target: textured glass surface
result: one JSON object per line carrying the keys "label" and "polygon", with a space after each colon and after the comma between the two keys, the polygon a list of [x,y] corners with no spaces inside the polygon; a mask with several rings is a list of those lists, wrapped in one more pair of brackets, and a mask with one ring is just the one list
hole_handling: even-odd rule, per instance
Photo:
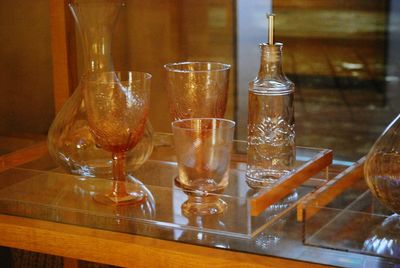
{"label": "textured glass surface", "polygon": [[400,213],[400,114],[387,128],[371,149],[367,156],[364,171],[367,184],[376,198],[382,202],[387,207],[396,213]]}
{"label": "textured glass surface", "polygon": [[167,73],[166,82],[166,88],[168,93],[170,114],[173,120],[189,118],[223,118],[226,110],[228,89],[229,81],[230,65],[212,62],[182,62],[164,65]]}
{"label": "textured glass surface", "polygon": [[248,124],[248,158],[247,181],[250,186],[255,188],[262,187],[270,187],[283,175],[288,173],[292,170],[295,160],[295,126],[294,103],[294,85],[285,75],[282,69],[282,44],[277,44],[272,45],[266,44],[260,44],[261,54],[260,68],[257,76],[249,85]]}
{"label": "textured glass surface", "polygon": [[141,190],[143,184],[139,181],[130,180],[131,187],[127,187],[125,182],[128,178],[126,171],[126,163],[127,153],[134,148],[143,138],[149,111],[151,75],[149,73],[124,71],[126,72],[100,72],[87,74],[82,81],[86,110],[86,114],[90,131],[94,138],[97,146],[106,151],[111,153],[112,163],[113,187],[109,189],[109,193],[103,193],[95,196],[96,200],[104,204],[115,205],[124,205],[142,201],[145,196],[145,190]]}

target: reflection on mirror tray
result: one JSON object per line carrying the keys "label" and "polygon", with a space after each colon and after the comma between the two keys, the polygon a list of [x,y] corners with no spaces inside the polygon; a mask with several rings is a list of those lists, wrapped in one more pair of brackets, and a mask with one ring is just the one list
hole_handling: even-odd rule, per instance
{"label": "reflection on mirror tray", "polygon": [[[142,202],[127,206],[115,206],[105,205],[95,201],[93,196],[97,194],[106,193],[112,188],[113,181],[107,179],[79,177],[61,173],[37,171],[26,169],[11,169],[0,174],[0,180],[9,182],[11,177],[19,179],[0,189],[0,213],[77,225],[143,235],[157,236],[168,229],[172,229],[175,236],[179,237],[182,232],[191,231],[202,233],[199,237],[205,241],[212,238],[211,234],[219,236],[249,239],[264,231],[267,226],[283,216],[289,207],[293,207],[298,197],[303,196],[311,190],[307,187],[302,187],[288,197],[272,206],[259,215],[254,217],[250,215],[249,205],[247,196],[235,196],[238,183],[242,182],[246,172],[242,170],[231,171],[229,187],[225,190],[223,195],[218,195],[228,206],[223,213],[205,216],[183,214],[181,207],[188,197],[180,188],[172,187],[171,181],[178,173],[176,164],[170,162],[150,161],[142,167],[143,171],[135,173],[135,177],[145,183],[146,188],[142,188],[147,198]],[[221,246],[223,240],[218,240]],[[131,187],[127,182],[127,188]],[[163,174],[158,173],[162,170]]]}
{"label": "reflection on mirror tray", "polygon": [[[70,209],[66,208],[59,210],[57,218],[60,222],[106,229],[111,230],[116,230],[133,233],[145,233],[150,231],[151,226],[140,224],[131,224],[129,218],[135,218],[147,220],[153,220],[156,216],[156,202],[152,193],[145,187],[142,188],[146,196],[142,202],[127,206],[113,206],[105,205],[96,201],[94,197],[100,193],[107,193],[112,186],[112,181],[108,180],[95,180],[86,178],[75,183],[73,198],[76,202],[75,206],[71,204]],[[67,204],[64,200],[62,205],[66,206]],[[128,190],[131,184],[127,183]]]}
{"label": "reflection on mirror tray", "polygon": [[199,229],[195,231],[187,230],[181,231],[177,229],[176,235],[177,240],[182,241],[191,242],[195,241],[200,244],[209,245],[220,248],[230,248],[229,240],[226,236],[222,236],[208,233],[201,230],[206,229],[213,229],[225,231],[226,229],[225,223],[224,223],[222,218],[218,214],[212,215],[208,215],[200,216],[191,214],[186,216],[188,220],[188,225]]}
{"label": "reflection on mirror tray", "polygon": [[[288,218],[280,218],[275,222],[273,223],[274,227],[274,232],[263,232],[258,235],[255,242],[258,248],[262,250],[268,250],[272,247],[276,246],[279,243],[281,234],[280,233]],[[269,215],[266,220],[273,220],[273,218],[282,213],[295,203],[296,203],[299,198],[299,195],[295,189],[292,193],[287,196],[282,200],[270,206],[266,211]],[[257,190],[250,189],[246,195],[251,196]]]}
{"label": "reflection on mirror tray", "polygon": [[93,196],[99,193],[107,193],[112,186],[113,181],[106,179],[102,179],[72,176],[63,174],[42,172],[21,169],[16,171],[11,171],[3,175],[2,179],[7,178],[13,178],[13,174],[23,180],[0,190],[0,209],[1,213],[64,223],[134,233],[140,232],[151,227],[144,224],[132,224],[132,221],[138,222],[143,221],[151,221],[155,219],[156,215],[156,201],[152,192],[145,187],[143,189],[147,197],[142,202],[128,206],[113,206],[105,205],[95,201]]}
{"label": "reflection on mirror tray", "polygon": [[[156,211],[156,202],[154,197],[150,190],[139,180],[130,175],[127,176],[126,188],[128,189],[140,187],[140,191],[142,191],[146,197],[142,201],[137,203],[132,206],[105,206],[104,203],[93,201],[100,196],[105,196],[109,191],[112,186],[113,181],[101,179],[95,180],[91,178],[81,177],[80,180],[77,180],[72,188],[75,195],[75,199],[79,200],[80,204],[82,204],[82,208],[97,211],[102,211],[105,213],[113,212],[115,217],[114,218],[117,223],[121,222],[121,218],[129,216],[130,217],[149,219],[149,220],[154,218]],[[135,183],[130,183],[130,181],[135,181]]]}

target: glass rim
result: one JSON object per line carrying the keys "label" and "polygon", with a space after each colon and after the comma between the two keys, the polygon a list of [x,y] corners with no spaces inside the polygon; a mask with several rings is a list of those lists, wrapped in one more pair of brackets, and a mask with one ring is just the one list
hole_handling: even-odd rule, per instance
{"label": "glass rim", "polygon": [[[187,127],[177,126],[177,124],[193,121],[212,121],[210,122],[217,121],[226,123],[218,128],[226,129],[232,129],[236,126],[236,122],[232,120],[228,119],[220,118],[187,118],[185,119],[180,119],[172,122],[171,125],[173,129],[179,129],[190,130],[194,130],[194,128],[192,127]],[[211,128],[207,130],[212,130],[217,129],[217,128]]]}
{"label": "glass rim", "polygon": [[[108,83],[112,83],[113,81],[107,81],[107,78],[112,77],[113,74],[123,74],[125,78],[126,76],[124,75],[128,74],[139,75],[143,75],[144,80],[149,81],[151,80],[152,76],[150,73],[138,71],[125,71],[121,70],[123,71],[112,71],[90,72],[83,75],[82,78],[84,81],[85,79],[89,82],[98,82],[98,80],[94,80],[88,79],[86,78],[92,78],[96,77],[105,78],[101,80],[105,80]],[[121,78],[119,81],[114,81],[116,83],[123,81],[139,81],[139,79],[134,79],[130,80]],[[101,76],[104,75],[106,76]]]}
{"label": "glass rim", "polygon": [[[224,63],[209,61],[185,61],[183,62],[177,62],[165,64],[164,67],[167,71],[181,73],[195,73],[214,72],[218,72],[223,71],[230,70],[231,66],[232,65]],[[203,65],[210,64],[215,65],[220,67],[218,68],[207,70],[182,70],[174,67],[188,65],[194,65],[196,64]]]}
{"label": "glass rim", "polygon": [[279,42],[275,42],[275,43],[271,45],[271,44],[263,42],[264,43],[260,43],[259,46],[264,47],[279,47],[277,48],[283,47],[283,43]]}
{"label": "glass rim", "polygon": [[121,0],[110,0],[106,2],[101,0],[88,0],[90,1],[82,2],[72,1],[68,3],[68,6],[71,7],[87,6],[96,5],[115,5],[124,6],[126,5],[125,1]]}

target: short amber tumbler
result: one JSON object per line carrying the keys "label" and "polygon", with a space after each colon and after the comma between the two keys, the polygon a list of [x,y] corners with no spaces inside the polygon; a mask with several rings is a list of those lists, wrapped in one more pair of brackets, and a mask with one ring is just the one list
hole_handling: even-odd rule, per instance
{"label": "short amber tumbler", "polygon": [[230,120],[214,118],[197,118],[191,119],[178,120],[172,123],[175,148],[178,160],[179,176],[176,181],[178,186],[185,190],[189,197],[189,200],[183,204],[182,208],[185,214],[191,214],[204,215],[221,213],[227,205],[215,195],[222,193],[228,184],[230,159],[234,133],[235,122]]}

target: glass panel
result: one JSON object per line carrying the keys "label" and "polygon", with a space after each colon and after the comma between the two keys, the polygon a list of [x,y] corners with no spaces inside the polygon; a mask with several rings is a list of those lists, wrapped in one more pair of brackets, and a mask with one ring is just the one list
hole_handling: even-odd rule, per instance
{"label": "glass panel", "polygon": [[399,227],[400,220],[399,216],[382,206],[379,201],[372,196],[365,183],[363,177],[345,190],[324,207],[318,205],[318,196],[315,196],[310,205],[306,205],[304,211],[304,242],[307,245],[353,252],[371,255],[400,259],[399,250]]}
{"label": "glass panel", "polygon": [[[130,174],[144,183],[148,189],[148,197],[146,203],[136,206],[115,207],[98,204],[93,199],[93,195],[111,190],[112,181],[107,179],[81,177],[69,175],[52,163],[47,156],[17,168],[0,173],[0,179],[4,184],[0,193],[1,212],[16,215],[74,224],[129,232],[130,228],[134,228],[134,233],[157,236],[157,231],[152,232],[148,229],[169,228],[176,228],[186,230],[200,230],[205,233],[213,233],[236,237],[251,238],[263,230],[268,225],[280,218],[292,208],[300,198],[325,181],[322,179],[312,179],[307,183],[290,189],[289,194],[273,204],[256,216],[252,216],[250,200],[257,200],[254,196],[255,192],[248,187],[245,182],[245,165],[246,155],[241,152],[241,146],[243,142],[235,141],[232,163],[229,179],[229,184],[224,193],[217,196],[228,204],[228,208],[223,214],[204,217],[185,217],[181,211],[181,206],[187,199],[187,195],[174,185],[174,180],[178,174],[171,134],[165,134],[157,133],[156,138],[157,143],[151,159],[137,170]],[[302,158],[297,162],[298,166],[294,173],[312,162],[323,150],[307,148],[298,148],[298,156]]]}

